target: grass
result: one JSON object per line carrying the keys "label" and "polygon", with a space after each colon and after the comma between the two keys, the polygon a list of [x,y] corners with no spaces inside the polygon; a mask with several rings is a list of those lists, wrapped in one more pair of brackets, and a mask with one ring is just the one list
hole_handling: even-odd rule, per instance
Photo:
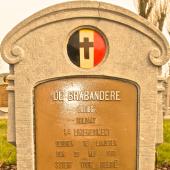
{"label": "grass", "polygon": [[7,142],[7,120],[0,120],[0,167],[3,164],[9,165],[12,164],[16,164],[16,148],[12,145]]}
{"label": "grass", "polygon": [[164,143],[158,146],[157,149],[158,156],[157,160],[158,166],[169,165],[170,165],[170,120],[164,120]]}

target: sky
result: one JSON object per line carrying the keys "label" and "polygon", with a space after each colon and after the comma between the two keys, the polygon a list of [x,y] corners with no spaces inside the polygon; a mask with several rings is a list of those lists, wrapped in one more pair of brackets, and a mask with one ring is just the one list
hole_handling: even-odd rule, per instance
{"label": "sky", "polygon": [[[71,0],[44,0],[46,1],[38,0],[0,0],[0,42],[1,42],[7,33],[14,27],[19,23],[28,17],[37,12],[45,8],[55,4],[65,2]],[[135,5],[135,0],[99,0],[105,2],[114,4],[125,8],[137,13],[136,4]],[[1,57],[0,58],[0,73],[7,72],[8,72],[8,65],[3,61]]]}
{"label": "sky", "polygon": [[[2,40],[7,33],[17,24],[26,18],[39,11],[45,8],[58,3],[65,2],[67,1],[65,0],[48,0],[44,1],[40,0],[0,0],[0,41],[2,41]],[[118,5],[131,10],[134,11],[136,11],[134,3],[134,0],[100,0],[102,1]],[[66,0],[69,1],[71,0]]]}

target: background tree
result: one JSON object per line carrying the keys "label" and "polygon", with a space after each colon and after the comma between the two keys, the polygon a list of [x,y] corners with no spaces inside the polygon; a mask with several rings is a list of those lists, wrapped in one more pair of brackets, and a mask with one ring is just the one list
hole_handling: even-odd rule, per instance
{"label": "background tree", "polygon": [[138,5],[139,15],[140,15],[145,18],[149,20],[151,22],[162,31],[163,27],[167,12],[169,1],[170,0],[138,0]]}

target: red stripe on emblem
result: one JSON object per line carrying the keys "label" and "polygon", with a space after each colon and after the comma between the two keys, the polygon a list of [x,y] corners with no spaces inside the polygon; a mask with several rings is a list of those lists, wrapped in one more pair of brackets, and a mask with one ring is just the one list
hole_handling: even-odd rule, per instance
{"label": "red stripe on emblem", "polygon": [[106,45],[103,38],[102,38],[100,34],[94,31],[94,66],[95,66],[101,62],[105,55],[106,49]]}

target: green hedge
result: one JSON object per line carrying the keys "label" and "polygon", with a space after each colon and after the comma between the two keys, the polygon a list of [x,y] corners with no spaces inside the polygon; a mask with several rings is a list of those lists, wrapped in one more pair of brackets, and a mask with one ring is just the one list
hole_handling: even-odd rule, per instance
{"label": "green hedge", "polygon": [[159,166],[162,166],[166,164],[170,165],[170,120],[164,120],[164,143],[158,146],[157,149],[157,162]]}
{"label": "green hedge", "polygon": [[0,120],[0,165],[5,163],[7,165],[12,164],[16,164],[16,148],[12,145],[7,142],[7,120]]}

